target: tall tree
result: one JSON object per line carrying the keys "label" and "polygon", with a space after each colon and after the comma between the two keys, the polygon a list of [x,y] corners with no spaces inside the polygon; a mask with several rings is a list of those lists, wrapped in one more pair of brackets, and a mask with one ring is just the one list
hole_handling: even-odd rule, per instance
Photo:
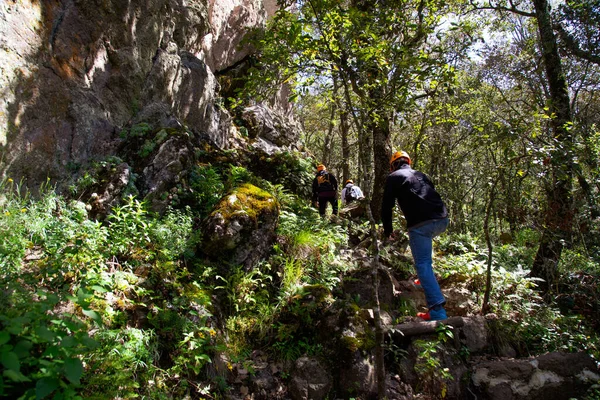
{"label": "tall tree", "polygon": [[531,272],[532,276],[543,279],[540,288],[545,292],[554,282],[563,248],[570,235],[573,219],[572,180],[573,176],[572,151],[572,135],[570,131],[572,119],[567,82],[563,69],[561,56],[558,51],[557,35],[553,29],[553,19],[548,0],[531,0],[531,4],[522,0],[501,0],[477,2],[472,0],[471,3],[479,9],[493,10],[500,14],[510,13],[535,19],[538,33],[538,44],[545,73],[545,83],[547,87],[545,113],[550,122],[551,142],[549,156],[546,161],[552,178],[552,184],[548,186],[543,232]]}
{"label": "tall tree", "polygon": [[459,32],[458,25],[448,25],[445,19],[455,3],[442,0],[390,0],[383,6],[376,0],[307,0],[287,3],[294,6],[294,10],[282,8],[274,18],[262,41],[261,61],[273,71],[277,70],[281,79],[288,79],[292,72],[302,72],[303,77],[318,76],[318,80],[337,78],[347,110],[359,140],[363,186],[371,201],[374,218],[379,219],[382,189],[388,171],[388,162],[392,146],[390,142],[390,124],[397,114],[405,112],[415,101],[426,96],[430,96],[447,87],[455,71],[449,66],[447,57],[449,46],[463,51],[469,43],[468,34],[461,40],[449,42],[443,29]]}
{"label": "tall tree", "polygon": [[545,219],[545,227],[531,272],[532,276],[544,279],[541,288],[546,291],[554,282],[564,243],[569,240],[572,227],[573,215],[572,180],[573,176],[572,151],[572,137],[570,130],[572,119],[567,83],[558,49],[557,38],[553,29],[552,18],[547,0],[533,0],[539,34],[541,51],[550,93],[548,101],[548,109],[551,119],[551,125],[555,141],[555,147],[551,153],[550,165],[555,187],[548,194],[548,201]]}

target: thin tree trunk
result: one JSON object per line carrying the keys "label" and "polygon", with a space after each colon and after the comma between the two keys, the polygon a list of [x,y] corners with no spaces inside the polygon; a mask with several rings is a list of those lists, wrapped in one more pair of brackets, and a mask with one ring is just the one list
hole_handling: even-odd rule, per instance
{"label": "thin tree trunk", "polygon": [[533,0],[540,38],[540,42],[550,94],[549,103],[549,114],[554,116],[551,122],[552,133],[557,147],[551,153],[550,165],[553,182],[552,187],[548,188],[548,202],[545,213],[545,227],[530,275],[545,280],[539,284],[541,291],[546,292],[551,286],[555,279],[564,243],[570,238],[573,217],[572,180],[573,172],[572,161],[569,156],[572,148],[572,138],[567,127],[571,120],[571,112],[566,79],[562,69],[561,60],[558,51],[556,37],[553,30],[548,0]]}
{"label": "thin tree trunk", "polygon": [[379,256],[380,252],[379,247],[376,224],[372,211],[371,206],[367,204],[366,209],[367,215],[370,222],[370,233],[373,244],[373,251],[372,266],[371,270],[375,303],[374,309],[375,337],[375,360],[378,395],[378,399],[382,399],[386,398],[385,366],[384,361],[384,329],[381,318],[379,295]]}
{"label": "thin tree trunk", "polygon": [[[333,80],[334,84],[334,97],[339,114],[340,120],[340,132],[342,152],[342,182],[345,182],[347,179],[351,179],[350,174],[350,157],[349,134],[350,128],[348,120],[349,116],[349,113],[340,99],[338,94],[339,88],[338,83],[338,79],[334,76]],[[358,183],[360,187],[360,183]]]}
{"label": "thin tree trunk", "polygon": [[498,177],[496,177],[490,189],[489,200],[486,209],[486,213],[484,223],[484,232],[487,246],[488,250],[488,256],[486,276],[486,285],[482,307],[482,313],[483,315],[487,314],[489,307],[489,302],[491,290],[492,261],[493,255],[493,248],[490,236],[489,227],[489,222],[495,197],[496,186],[498,181]]}
{"label": "thin tree trunk", "polygon": [[343,182],[350,178],[350,163],[351,159],[349,141],[348,134],[349,136],[348,112],[343,110],[340,114],[340,131],[342,150],[342,168]]}
{"label": "thin tree trunk", "polygon": [[582,172],[579,166],[575,171],[579,185],[583,192],[587,201],[588,205],[590,209],[590,213],[592,220],[597,219],[600,215],[600,211],[597,206],[594,194],[590,186]]}
{"label": "thin tree trunk", "polygon": [[[366,196],[368,205],[366,209],[370,224],[370,234],[374,244],[372,267],[374,290],[375,305],[374,309],[375,335],[375,358],[378,395],[379,399],[385,399],[385,376],[384,353],[383,347],[384,343],[384,330],[382,325],[379,300],[379,277],[378,273],[379,265],[379,249],[378,245],[376,225],[370,204],[373,204],[371,197],[373,181],[371,177],[374,171],[373,158],[373,138],[365,129],[365,124],[358,117],[355,111],[352,111],[352,116],[358,133],[359,151],[359,168],[363,175],[364,193]],[[353,110],[350,94],[350,89],[342,74],[344,96],[349,106],[349,110]]]}
{"label": "thin tree trunk", "polygon": [[383,192],[386,179],[389,172],[389,158],[391,155],[390,136],[389,121],[387,116],[381,116],[374,125],[372,130],[373,136],[374,168],[374,184],[371,201],[371,207],[373,211],[373,216],[376,222],[381,219],[381,207],[383,196]]}
{"label": "thin tree trunk", "polygon": [[322,150],[322,154],[321,161],[329,168],[329,164],[331,160],[331,156],[333,152],[332,144],[333,142],[333,132],[335,125],[335,119],[334,119],[336,111],[336,107],[335,103],[331,103],[331,113],[329,121],[328,131],[326,135],[324,140],[324,144]]}

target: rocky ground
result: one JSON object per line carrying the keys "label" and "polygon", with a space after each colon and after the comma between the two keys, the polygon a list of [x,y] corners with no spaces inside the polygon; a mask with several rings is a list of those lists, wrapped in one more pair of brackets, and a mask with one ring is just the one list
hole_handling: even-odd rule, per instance
{"label": "rocky ground", "polygon": [[[415,277],[394,267],[391,258],[410,263],[410,254],[405,243],[400,241],[384,249],[379,270],[379,299],[382,306],[381,317],[385,333],[386,390],[389,399],[568,399],[583,395],[600,381],[600,373],[596,363],[588,354],[555,352],[531,357],[516,357],[517,351],[507,343],[499,347],[493,331],[498,318],[495,314],[482,315],[466,283],[443,279],[440,285],[447,298],[447,310],[450,317],[447,321],[426,322],[408,314],[407,310],[425,310],[425,301],[422,289],[415,282]],[[246,362],[237,364],[223,358],[214,364],[215,374],[224,373],[230,386],[228,399],[327,399],[334,393],[339,398],[369,399],[377,397],[374,339],[375,324],[374,320],[371,259],[367,255],[364,241],[357,240],[353,248],[346,251],[345,258],[361,261],[361,267],[347,274],[333,295],[339,299],[355,299],[351,309],[339,301],[321,307],[315,325],[321,332],[327,355],[306,355],[294,360],[274,361],[265,351],[255,350]],[[304,298],[307,303],[318,303],[317,296]]]}

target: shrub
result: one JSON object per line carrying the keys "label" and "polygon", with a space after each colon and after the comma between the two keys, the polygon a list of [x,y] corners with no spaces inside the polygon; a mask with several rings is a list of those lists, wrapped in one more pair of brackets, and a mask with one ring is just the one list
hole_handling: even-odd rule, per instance
{"label": "shrub", "polygon": [[194,203],[197,208],[196,210],[201,217],[207,216],[225,193],[223,182],[216,169],[209,165],[201,165],[193,168],[190,174],[189,181],[190,187],[193,191]]}
{"label": "shrub", "polygon": [[[80,381],[84,373],[84,367],[80,357],[96,347],[96,342],[88,336],[88,326],[78,317],[74,313],[58,312],[59,305],[66,300],[59,296],[40,289],[33,293],[21,286],[12,284],[8,292],[4,292],[0,308],[0,359],[2,363],[0,382],[0,396],[10,398],[43,398],[52,394],[66,398],[76,398],[81,388]],[[8,282],[2,282],[3,286]]]}
{"label": "shrub", "polygon": [[138,200],[131,195],[124,205],[113,208],[112,213],[107,217],[110,222],[109,237],[110,249],[111,253],[125,260],[144,260],[151,256],[149,245],[151,241],[149,234],[155,222],[148,213],[145,203]]}

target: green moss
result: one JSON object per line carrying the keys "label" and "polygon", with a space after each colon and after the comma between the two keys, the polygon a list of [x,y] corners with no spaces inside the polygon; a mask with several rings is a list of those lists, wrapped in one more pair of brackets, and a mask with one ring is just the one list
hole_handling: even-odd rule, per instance
{"label": "green moss", "polygon": [[355,314],[352,317],[352,321],[353,331],[355,332],[355,336],[342,336],[340,340],[343,347],[351,351],[361,350],[364,351],[368,351],[374,348],[376,343],[374,330],[370,324],[366,316],[368,314],[361,312],[356,304],[350,303],[349,306],[351,310],[357,310]]}
{"label": "green moss", "polygon": [[364,334],[359,336],[358,341],[359,339],[359,348],[362,350],[370,350],[374,348],[376,343],[375,340],[374,332],[373,331],[369,329]]}
{"label": "green moss", "polygon": [[155,136],[154,141],[158,144],[159,144],[165,141],[169,135],[169,134],[166,129],[161,129]]}
{"label": "green moss", "polygon": [[179,134],[179,131],[172,129],[168,130],[164,128],[157,132],[153,139],[149,139],[145,141],[142,147],[138,152],[138,155],[143,158],[144,158],[151,154],[155,149],[159,145],[165,142],[168,137],[174,135]]}
{"label": "green moss", "polygon": [[315,304],[320,304],[324,302],[331,297],[331,291],[327,287],[322,284],[315,284],[311,285],[307,285],[302,288],[304,297],[309,295],[313,296]]}
{"label": "green moss", "polygon": [[195,282],[191,282],[193,283],[183,285],[182,297],[184,297],[189,301],[202,306],[211,306],[211,292],[202,287]]}
{"label": "green moss", "polygon": [[138,153],[140,157],[144,158],[151,154],[154,150],[156,146],[156,143],[152,141],[146,141]]}
{"label": "green moss", "polygon": [[341,338],[342,346],[352,352],[358,351],[359,347],[359,341],[357,338],[350,336],[344,336]]}
{"label": "green moss", "polygon": [[356,350],[369,351],[375,347],[375,340],[374,335],[371,330],[366,330],[365,332],[357,334],[357,337],[349,336],[344,336],[340,339],[343,347],[353,352],[358,351]]}
{"label": "green moss", "polygon": [[145,136],[149,133],[152,132],[152,127],[150,124],[146,123],[140,123],[131,127],[128,132],[124,130],[124,131],[121,132],[121,136],[125,138],[132,137],[141,137]]}
{"label": "green moss", "polygon": [[274,212],[278,210],[279,206],[275,198],[267,192],[251,184],[245,183],[234,190],[220,201],[213,213],[213,214],[220,213],[228,221],[233,215],[246,214],[256,222],[258,216],[266,212]]}
{"label": "green moss", "polygon": [[353,303],[349,303],[349,309],[354,313],[358,313],[361,309],[360,305],[355,302],[351,302]]}

